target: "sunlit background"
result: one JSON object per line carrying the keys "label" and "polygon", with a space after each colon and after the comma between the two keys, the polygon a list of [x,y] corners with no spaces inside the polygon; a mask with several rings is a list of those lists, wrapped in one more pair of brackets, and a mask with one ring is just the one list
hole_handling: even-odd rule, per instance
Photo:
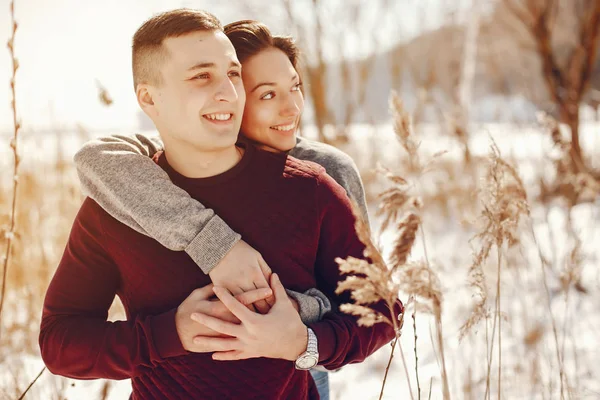
{"label": "sunlit background", "polygon": [[[232,0],[228,1],[108,0],[101,2],[66,0],[15,0],[15,18],[18,23],[14,47],[20,66],[16,76],[16,109],[22,125],[18,142],[21,159],[14,235],[8,271],[5,302],[0,319],[0,399],[18,398],[43,368],[37,345],[40,312],[45,290],[62,254],[72,221],[82,200],[71,156],[88,139],[103,135],[155,131],[135,101],[131,72],[131,38],[136,29],[154,13],[180,7],[203,8],[215,14],[224,24],[241,19],[261,19],[274,33],[294,36],[303,52],[302,68],[307,104],[301,134],[335,145],[355,158],[366,186],[374,233],[386,256],[393,252],[403,212],[418,212],[423,223],[409,260],[426,262],[439,279],[442,298],[440,325],[430,307],[433,299],[403,286],[399,296],[407,303],[412,293],[417,299],[416,329],[413,325],[414,302],[410,302],[400,343],[403,356],[395,353],[383,398],[444,398],[442,366],[446,365],[450,397],[460,399],[498,398],[499,388],[503,399],[600,398],[600,375],[597,370],[600,318],[599,228],[600,156],[600,0]],[[479,267],[472,261],[484,243],[476,236],[482,229],[491,182],[487,172],[496,159],[488,154],[495,141],[503,159],[516,168],[526,190],[530,213],[515,224],[514,240],[504,240]],[[11,232],[14,160],[10,144],[14,131],[9,83],[13,64],[7,48],[0,55],[0,148],[0,266]],[[385,347],[363,364],[350,366],[330,375],[333,399],[378,399],[391,347]],[[129,382],[112,383],[71,381],[44,372],[26,396],[32,399],[128,398]],[[399,210],[398,219],[380,234],[383,218],[376,212],[385,203],[377,195],[394,185],[376,170],[383,166],[410,181],[410,191],[424,202],[422,210]],[[421,162],[444,150],[424,171],[416,169],[393,128],[406,112],[412,120],[410,133],[419,144]],[[481,309],[488,314],[460,341],[460,333],[482,295],[471,283],[475,266],[483,271],[487,293]],[[9,0],[0,0],[0,42],[8,41],[12,32]],[[512,199],[494,199],[505,224],[512,223]],[[403,103],[389,109],[392,90]],[[443,350],[435,337],[439,325],[443,326]],[[499,331],[493,329],[497,315],[504,321]],[[121,318],[118,304],[112,316]],[[494,336],[502,335],[502,347]]]}

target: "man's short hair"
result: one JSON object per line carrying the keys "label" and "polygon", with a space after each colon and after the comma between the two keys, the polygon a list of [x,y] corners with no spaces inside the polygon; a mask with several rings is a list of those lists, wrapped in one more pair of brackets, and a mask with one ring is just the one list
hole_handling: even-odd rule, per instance
{"label": "man's short hair", "polygon": [[132,64],[134,87],[136,91],[138,85],[144,83],[156,85],[160,84],[162,79],[160,68],[168,56],[167,52],[163,45],[165,39],[200,31],[208,31],[223,30],[221,22],[212,14],[205,11],[182,8],[161,13],[154,16],[145,22],[134,34],[132,48]]}

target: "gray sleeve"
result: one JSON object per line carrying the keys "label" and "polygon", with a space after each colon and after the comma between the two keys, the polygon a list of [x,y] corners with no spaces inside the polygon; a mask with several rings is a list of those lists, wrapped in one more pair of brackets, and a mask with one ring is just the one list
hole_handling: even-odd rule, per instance
{"label": "gray sleeve", "polygon": [[348,156],[344,157],[337,157],[335,165],[329,166],[324,165],[329,175],[341,186],[345,189],[350,199],[356,202],[368,227],[369,225],[369,218],[364,187],[360,174],[356,165],[352,158]]}
{"label": "gray sleeve", "polygon": [[369,219],[364,186],[357,166],[353,159],[347,154],[337,148],[327,144],[302,138],[298,138],[296,147],[291,150],[289,154],[296,158],[317,163],[324,167],[328,175],[332,177],[337,183],[345,189],[347,194],[350,199],[356,202],[368,227]]}
{"label": "gray sleeve", "polygon": [[207,275],[239,240],[241,236],[232,230],[213,210],[205,208],[201,203],[191,198],[187,192],[173,184],[167,174],[151,158],[157,151],[162,150],[162,143],[156,139],[151,139],[143,135],[133,136],[112,136],[93,140],[87,143],[73,157],[84,194],[97,202],[113,217],[135,230],[156,240],[167,248],[176,251],[185,251]]}
{"label": "gray sleeve", "polygon": [[330,301],[327,296],[317,289],[313,288],[303,293],[294,292],[286,289],[287,294],[298,302],[299,306],[299,311],[301,319],[304,324],[308,324],[320,321],[322,319],[323,315],[332,310],[332,306]]}

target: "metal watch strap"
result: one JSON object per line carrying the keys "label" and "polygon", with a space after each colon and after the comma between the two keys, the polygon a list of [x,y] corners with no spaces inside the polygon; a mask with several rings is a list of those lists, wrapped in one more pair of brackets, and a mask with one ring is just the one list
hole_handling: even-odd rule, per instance
{"label": "metal watch strap", "polygon": [[311,328],[307,328],[308,332],[308,341],[307,348],[306,352],[309,353],[314,354],[318,354],[318,344],[316,335],[312,329]]}
{"label": "metal watch strap", "polygon": [[307,349],[296,359],[295,364],[296,369],[303,370],[308,370],[314,367],[318,364],[319,357],[318,350],[318,343],[316,335],[313,330],[307,327],[307,333],[308,337],[307,344]]}

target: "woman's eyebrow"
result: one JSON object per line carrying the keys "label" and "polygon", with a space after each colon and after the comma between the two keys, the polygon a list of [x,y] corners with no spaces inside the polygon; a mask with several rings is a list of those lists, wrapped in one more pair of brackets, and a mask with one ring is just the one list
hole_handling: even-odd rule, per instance
{"label": "woman's eyebrow", "polygon": [[[264,83],[260,83],[257,85],[250,91],[251,93],[255,91],[262,86],[276,86],[276,83],[274,82],[262,82]],[[296,74],[292,77],[291,81],[294,81],[299,78],[298,74]]]}
{"label": "woman's eyebrow", "polygon": [[254,87],[251,91],[251,93],[255,91],[262,86],[276,86],[276,83],[272,82],[262,82],[264,83],[260,83]]}

